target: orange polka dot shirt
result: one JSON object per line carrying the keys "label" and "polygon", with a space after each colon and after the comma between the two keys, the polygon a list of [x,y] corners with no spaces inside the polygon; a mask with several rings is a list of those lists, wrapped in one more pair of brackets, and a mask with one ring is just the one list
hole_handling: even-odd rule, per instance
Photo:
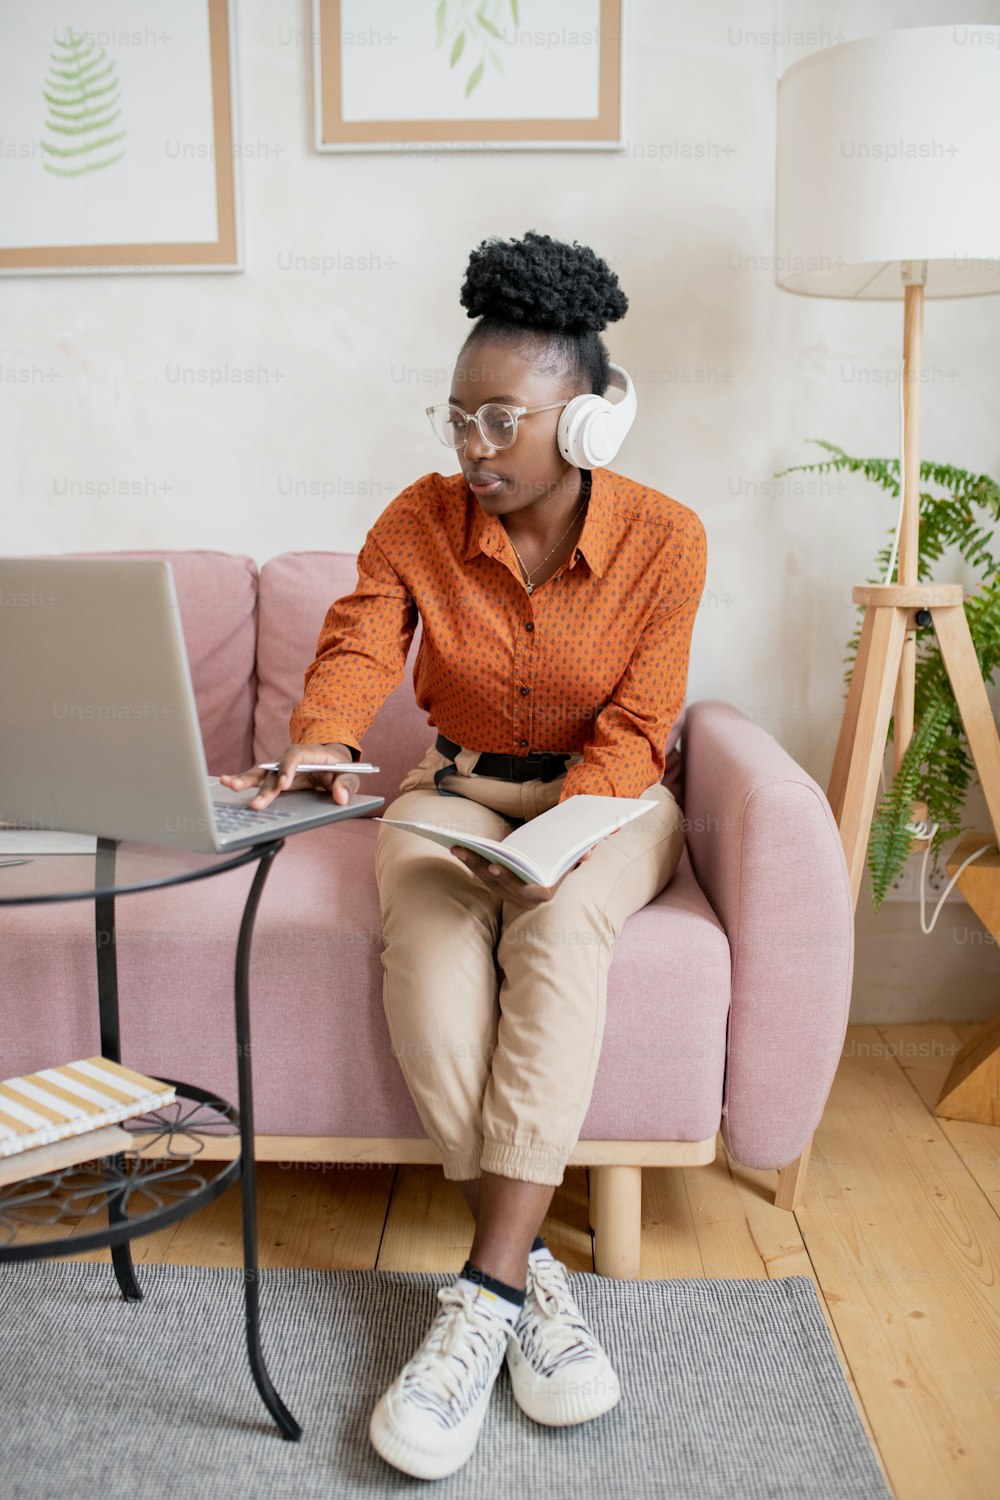
{"label": "orange polka dot shirt", "polygon": [[591,472],[591,496],[578,543],[567,562],[529,595],[509,537],[499,519],[481,509],[462,475],[427,474],[397,496],[371,526],[358,556],[356,589],[330,605],[319,636],[316,659],[305,672],[304,696],[291,714],[292,743],[344,743],[360,758],[362,737],[402,675],[419,614],[423,633],[413,672],[416,701],[436,730],[465,748],[519,756],[546,751],[583,753],[584,759],[566,772],[559,801],[579,793],[635,797],[664,776],[666,738],[684,703],[692,629],[706,577],[707,547],[704,525],[692,509],[665,495],[600,467]]}

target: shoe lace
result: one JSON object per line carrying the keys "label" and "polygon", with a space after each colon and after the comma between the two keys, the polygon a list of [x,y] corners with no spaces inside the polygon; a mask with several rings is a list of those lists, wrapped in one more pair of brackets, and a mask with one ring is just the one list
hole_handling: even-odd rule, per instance
{"label": "shoe lace", "polygon": [[428,1335],[409,1363],[403,1378],[403,1386],[409,1396],[443,1416],[456,1409],[465,1409],[481,1394],[487,1379],[496,1372],[511,1331],[503,1319],[479,1306],[475,1295],[466,1287],[450,1286],[438,1290],[437,1295],[442,1309]]}
{"label": "shoe lace", "polygon": [[570,1295],[564,1265],[554,1258],[531,1267],[532,1312],[537,1311],[538,1316],[527,1318],[525,1332],[528,1343],[525,1353],[536,1343],[543,1346],[547,1365],[552,1368],[590,1357],[596,1347],[596,1342],[581,1313]]}

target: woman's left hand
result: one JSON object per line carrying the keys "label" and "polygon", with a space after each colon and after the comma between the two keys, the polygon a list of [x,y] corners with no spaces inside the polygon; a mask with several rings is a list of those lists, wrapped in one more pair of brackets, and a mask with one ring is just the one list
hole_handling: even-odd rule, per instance
{"label": "woman's left hand", "polygon": [[[535,909],[551,899],[561,884],[577,865],[572,866],[555,884],[549,887],[525,882],[504,867],[496,864],[461,846],[450,846],[450,852],[463,863],[486,885],[508,902],[527,910]],[[576,864],[581,863],[589,857],[592,851],[587,851]]]}

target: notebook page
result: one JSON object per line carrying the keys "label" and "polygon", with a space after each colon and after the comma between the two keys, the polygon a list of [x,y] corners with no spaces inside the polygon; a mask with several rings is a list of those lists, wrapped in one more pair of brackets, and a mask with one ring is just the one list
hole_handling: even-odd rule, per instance
{"label": "notebook page", "polygon": [[506,849],[524,856],[540,870],[565,872],[591,844],[652,809],[657,804],[647,799],[605,797],[588,794],[580,794],[569,798],[526,822],[503,840]]}

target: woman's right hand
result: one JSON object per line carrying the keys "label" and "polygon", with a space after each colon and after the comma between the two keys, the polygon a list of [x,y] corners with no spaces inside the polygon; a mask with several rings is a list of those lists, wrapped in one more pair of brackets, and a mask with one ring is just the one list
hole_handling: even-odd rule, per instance
{"label": "woman's right hand", "polygon": [[330,792],[338,805],[345,805],[360,786],[359,776],[331,771],[296,773],[295,767],[301,763],[330,763],[331,768],[344,763],[349,767],[353,759],[350,749],[343,745],[308,744],[290,744],[279,758],[277,771],[266,771],[256,765],[244,773],[219,775],[219,782],[236,792],[258,784],[260,791],[247,805],[256,810],[265,810],[282,791],[318,788]]}

